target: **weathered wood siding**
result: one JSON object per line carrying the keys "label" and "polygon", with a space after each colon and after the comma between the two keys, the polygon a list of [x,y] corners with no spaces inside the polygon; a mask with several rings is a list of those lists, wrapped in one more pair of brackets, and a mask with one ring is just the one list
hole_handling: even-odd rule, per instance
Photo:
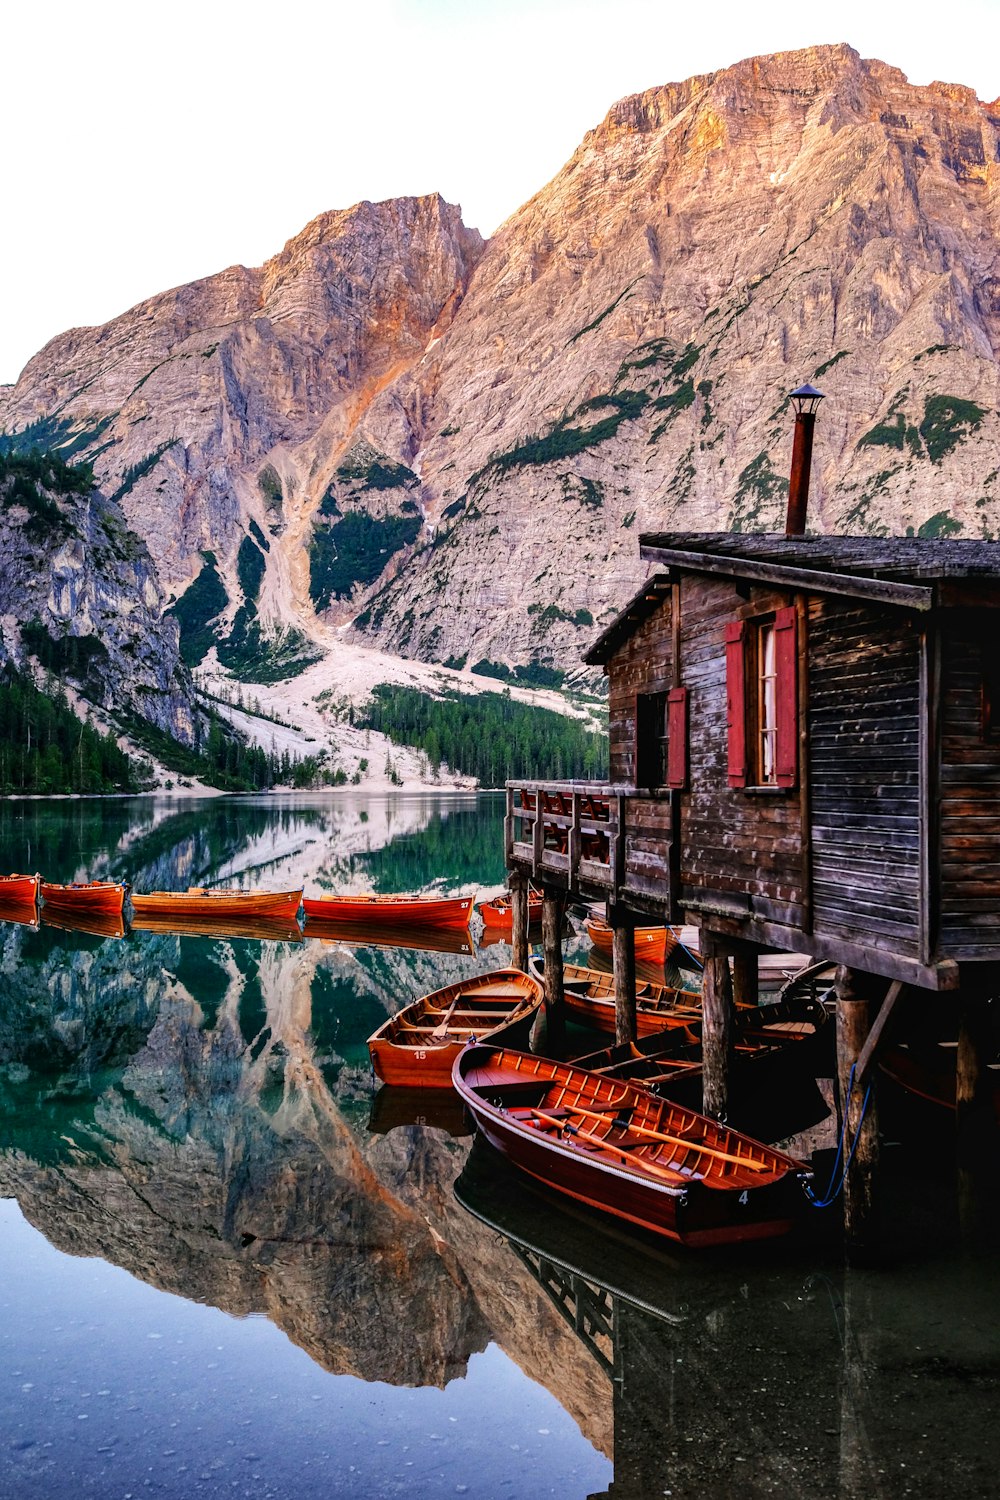
{"label": "weathered wood siding", "polygon": [[681,583],[680,640],[680,679],[689,690],[689,790],[681,794],[680,829],[681,902],[717,898],[763,919],[800,926],[803,892],[800,803],[796,792],[777,788],[760,791],[731,788],[728,778],[725,627],[733,620],[767,614],[791,602],[791,595],[766,588],[738,589],[732,582],[688,575]]}
{"label": "weathered wood siding", "polygon": [[651,798],[639,797],[627,799],[626,811],[625,887],[626,891],[666,902],[669,894],[670,880],[669,860],[671,833],[671,800],[669,796]]}
{"label": "weathered wood siding", "polygon": [[919,955],[921,930],[920,630],[911,615],[902,610],[829,597],[809,601],[809,698],[808,721],[813,887],[813,931],[908,956]]}
{"label": "weathered wood siding", "polygon": [[995,611],[953,610],[943,614],[941,648],[940,887],[940,945],[943,955],[961,959],[994,959],[1000,956],[1000,702],[993,705],[994,728],[984,734],[983,711],[984,666],[998,680],[990,658],[996,655],[998,617]]}

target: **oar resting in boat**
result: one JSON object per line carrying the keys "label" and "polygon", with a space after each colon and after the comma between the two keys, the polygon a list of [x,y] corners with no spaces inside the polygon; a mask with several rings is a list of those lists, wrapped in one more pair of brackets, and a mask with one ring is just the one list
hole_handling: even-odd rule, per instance
{"label": "oar resting in boat", "polygon": [[[683,1147],[687,1151],[693,1150],[724,1162],[735,1163],[753,1170],[767,1170],[766,1164],[755,1162],[750,1158],[734,1155],[682,1137],[674,1136],[642,1126],[622,1117],[618,1113],[612,1114],[612,1108],[600,1112],[589,1110],[579,1105],[565,1106],[569,1115],[577,1115],[628,1130],[637,1135],[666,1144]],[[549,1120],[563,1128],[572,1121],[564,1121],[558,1113],[534,1108],[530,1112],[537,1117]],[[594,1137],[612,1150],[618,1149],[613,1142],[607,1141],[605,1137]],[[642,1163],[644,1167],[651,1165],[644,1157]]]}

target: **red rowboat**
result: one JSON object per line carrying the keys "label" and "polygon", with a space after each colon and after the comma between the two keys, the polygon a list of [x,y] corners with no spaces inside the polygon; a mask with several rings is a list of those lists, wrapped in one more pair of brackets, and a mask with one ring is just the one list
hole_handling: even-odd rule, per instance
{"label": "red rowboat", "polygon": [[512,967],[465,979],[416,1000],[382,1025],[367,1041],[374,1071],[387,1084],[433,1088],[450,1088],[454,1061],[469,1040],[500,1035],[526,1045],[534,1016],[542,1001],[542,988],[535,979]]}
{"label": "red rowboat", "polygon": [[[678,935],[672,928],[662,927],[636,927],[633,931],[636,959],[661,965],[678,944]],[[584,926],[592,944],[600,952],[611,954],[613,945],[613,930],[602,917],[591,915],[585,919]]]}
{"label": "red rowboat", "polygon": [[192,888],[185,892],[158,892],[146,894],[133,893],[131,899],[134,912],[142,916],[175,919],[224,919],[250,923],[261,920],[283,923],[287,926],[296,923],[303,891],[263,892],[220,889]]}
{"label": "red rowboat", "polygon": [[[481,904],[476,908],[482,918],[486,929],[508,934],[512,932],[512,905],[510,896],[502,895]],[[528,904],[528,925],[542,921],[543,897],[530,892]]]}
{"label": "red rowboat", "polygon": [[473,1045],[463,1050],[454,1064],[453,1083],[488,1141],[519,1169],[572,1198],[693,1247],[762,1239],[787,1233],[807,1203],[802,1187],[811,1175],[806,1165],[694,1112],[660,1099],[633,1085],[611,1081],[570,1065],[500,1048]]}
{"label": "red rowboat", "polygon": [[0,876],[0,903],[29,903],[33,905],[37,903],[41,878],[38,874],[30,875],[13,874],[6,876]]}
{"label": "red rowboat", "polygon": [[[687,1040],[694,1041],[700,1035],[701,1005],[700,994],[637,978],[636,985],[636,1016],[638,1037],[657,1035],[666,1029],[681,1030],[696,1028]],[[565,1012],[571,1019],[594,1029],[614,1033],[616,1028],[614,983],[613,975],[574,964],[564,964],[563,971]],[[529,961],[529,970],[544,984],[544,960],[534,956]]]}
{"label": "red rowboat", "polygon": [[64,884],[53,884],[42,880],[40,888],[43,905],[70,911],[121,915],[125,896],[128,888],[124,882],[96,882]]}
{"label": "red rowboat", "polygon": [[371,895],[306,897],[303,903],[307,919],[328,923],[345,922],[373,926],[411,924],[427,927],[464,929],[468,927],[474,900],[473,896],[448,898],[414,895]]}

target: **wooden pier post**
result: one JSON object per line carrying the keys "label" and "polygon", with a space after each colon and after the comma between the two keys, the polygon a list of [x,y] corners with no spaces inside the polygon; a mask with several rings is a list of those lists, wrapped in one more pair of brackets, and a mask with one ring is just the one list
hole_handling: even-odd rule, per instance
{"label": "wooden pier post", "polygon": [[565,1022],[562,935],[566,901],[565,892],[543,884],[543,905],[542,924],[545,1000],[532,1029],[530,1046],[533,1052],[542,1052],[551,1057],[561,1059],[565,1051]]}
{"label": "wooden pier post", "polygon": [[528,940],[529,912],[528,887],[528,877],[522,872],[511,872],[509,876],[509,886],[511,898],[512,938],[513,953],[512,962],[514,967],[527,972],[529,947]]}
{"label": "wooden pier post", "polygon": [[997,1214],[1000,1168],[1000,1136],[989,1090],[987,1066],[992,1057],[992,1040],[989,1013],[990,989],[996,989],[996,981],[976,984],[963,976],[963,990],[960,997],[961,1013],[956,1060],[956,1140],[959,1225],[963,1239],[974,1242],[991,1229],[991,1221]]}
{"label": "wooden pier post", "polygon": [[608,921],[612,929],[612,946],[615,1004],[615,1039],[617,1044],[635,1041],[637,1035],[635,949],[635,921],[631,914],[609,904]]}
{"label": "wooden pier post", "polygon": [[729,945],[702,927],[700,945],[704,965],[702,1005],[703,1113],[723,1121],[727,1118],[729,1103],[729,1070],[732,1045],[733,1007],[733,993],[729,962]]}
{"label": "wooden pier post", "polygon": [[757,949],[738,948],[733,957],[733,978],[734,1004],[738,1007],[755,1006],[759,1005],[759,973]]}
{"label": "wooden pier post", "polygon": [[[871,997],[885,985],[871,975],[841,966],[837,971],[835,984],[837,997],[837,1054],[838,1088],[842,1118],[847,1122],[844,1134],[844,1158],[849,1154],[856,1139],[851,1164],[844,1181],[843,1200],[845,1247],[849,1259],[864,1259],[877,1241],[878,1179],[879,1156],[877,1107],[871,1072],[863,1082],[850,1087],[852,1069],[858,1062],[871,1027]],[[872,1088],[862,1120],[862,1108],[870,1084]]]}

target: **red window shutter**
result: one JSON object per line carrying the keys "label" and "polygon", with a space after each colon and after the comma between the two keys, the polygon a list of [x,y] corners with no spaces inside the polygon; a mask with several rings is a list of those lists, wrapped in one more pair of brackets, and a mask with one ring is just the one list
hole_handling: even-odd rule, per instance
{"label": "red window shutter", "polygon": [[794,787],[797,778],[799,729],[798,724],[798,692],[797,616],[794,605],[777,611],[775,618],[776,715],[775,768],[777,785],[785,787]]}
{"label": "red window shutter", "polygon": [[745,649],[746,627],[743,621],[733,621],[726,626],[727,727],[728,735],[728,779],[730,787],[744,787],[747,783],[745,677]]}
{"label": "red window shutter", "polygon": [[673,789],[685,789],[687,782],[688,715],[687,710],[688,690],[682,686],[670,690],[668,695],[667,716],[667,785]]}

